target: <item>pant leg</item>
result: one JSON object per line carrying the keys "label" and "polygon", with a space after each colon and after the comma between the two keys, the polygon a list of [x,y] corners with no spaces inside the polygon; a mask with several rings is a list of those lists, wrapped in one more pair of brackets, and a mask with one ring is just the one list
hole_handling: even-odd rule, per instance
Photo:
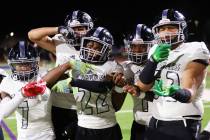
{"label": "pant leg", "polygon": [[153,117],[150,121],[149,129],[148,130],[146,134],[146,139],[149,140],[182,140],[193,140],[193,133],[183,124],[185,123],[180,123],[180,120],[176,125],[176,121],[175,123],[171,121],[166,122],[162,121],[164,123],[160,123],[154,120],[154,118]]}
{"label": "pant leg", "polygon": [[60,108],[52,106],[52,119],[54,130],[56,136],[56,140],[68,140],[70,138],[71,140],[75,140],[74,139],[77,123],[77,114],[76,110]]}
{"label": "pant leg", "polygon": [[147,128],[149,128],[145,125],[139,124],[135,121],[134,120],[131,128],[131,136],[130,140],[144,140],[145,135],[146,131]]}
{"label": "pant leg", "polygon": [[101,129],[91,129],[78,126],[77,129],[76,133],[75,140],[122,140],[122,135],[120,127],[117,123],[115,126],[109,128]]}
{"label": "pant leg", "polygon": [[196,120],[188,119],[186,120],[187,126],[187,127],[189,131],[193,136],[193,140],[199,140],[201,129],[201,121],[200,120]]}

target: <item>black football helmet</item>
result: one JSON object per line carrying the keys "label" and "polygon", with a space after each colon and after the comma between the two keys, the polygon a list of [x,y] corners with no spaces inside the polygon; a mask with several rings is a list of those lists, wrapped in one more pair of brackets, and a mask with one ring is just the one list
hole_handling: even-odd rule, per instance
{"label": "black football helmet", "polygon": [[[161,18],[157,24],[153,26],[152,30],[154,34],[156,39],[158,42],[171,44],[171,45],[179,43],[184,42],[187,36],[187,23],[186,23],[184,15],[178,11],[171,9],[166,9],[162,11],[162,15]],[[175,26],[178,28],[178,32],[176,33],[166,33],[161,37],[159,33],[160,28],[166,25],[170,25]]]}
{"label": "black football helmet", "polygon": [[[88,33],[86,32],[93,28],[93,21],[90,15],[85,12],[78,10],[74,11],[72,13],[68,14],[64,22],[66,26],[72,28],[75,32],[74,31],[75,35],[75,40],[74,38],[73,43],[71,40],[71,45],[73,45],[74,47],[78,47],[76,48],[77,50],[79,46],[80,48],[81,38],[82,37],[86,35],[84,34]],[[74,28],[78,28],[80,27],[85,27],[86,30],[84,31],[85,30],[79,31],[75,31],[76,29]]]}
{"label": "black football helmet", "polygon": [[11,69],[12,73],[12,78],[15,80],[25,81],[29,81],[34,78],[38,75],[39,67],[39,56],[37,48],[34,47],[29,44],[25,41],[20,41],[9,51],[8,58],[8,63]]}
{"label": "black football helmet", "polygon": [[[136,26],[136,30],[134,34],[130,36],[129,37],[127,42],[128,42],[126,46],[127,47],[128,59],[134,63],[135,64],[140,65],[146,62],[149,50],[152,47],[154,38],[152,31],[152,30],[145,25],[143,24],[139,24]],[[137,49],[136,51],[136,47],[138,47]]]}
{"label": "black football helmet", "polygon": [[81,46],[80,51],[80,59],[86,62],[96,64],[101,64],[105,63],[108,59],[113,45],[113,38],[110,32],[106,29],[102,27],[98,27],[92,29],[87,32],[86,36],[82,38]]}
{"label": "black football helmet", "polygon": [[68,27],[75,28],[73,27],[83,26],[87,27],[87,30],[89,30],[93,28],[93,21],[90,15],[85,12],[79,10],[75,10],[77,11],[74,11],[68,15],[67,16],[64,22],[66,23],[64,24]]}

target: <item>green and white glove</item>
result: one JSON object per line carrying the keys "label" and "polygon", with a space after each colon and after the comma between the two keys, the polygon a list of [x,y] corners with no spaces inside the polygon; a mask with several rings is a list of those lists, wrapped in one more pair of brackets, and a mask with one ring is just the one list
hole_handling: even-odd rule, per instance
{"label": "green and white glove", "polygon": [[83,75],[84,74],[85,74],[90,70],[96,71],[95,70],[95,66],[92,64],[87,63],[83,62],[80,60],[72,60],[69,62],[72,67],[72,68],[74,71],[78,71],[79,73]]}
{"label": "green and white glove", "polygon": [[57,93],[71,93],[69,92],[73,90],[71,88],[73,87],[70,87],[69,83],[71,82],[72,78],[66,78],[68,79],[58,81],[51,89],[53,91]]}
{"label": "green and white glove", "polygon": [[169,53],[171,46],[172,45],[166,44],[159,44],[152,55],[152,58],[156,63],[166,60],[169,54]]}
{"label": "green and white glove", "polygon": [[180,86],[173,84],[168,87],[163,87],[163,81],[161,80],[156,80],[155,83],[154,87],[153,85],[153,90],[156,95],[161,96],[171,96],[175,93],[180,89],[181,89]]}

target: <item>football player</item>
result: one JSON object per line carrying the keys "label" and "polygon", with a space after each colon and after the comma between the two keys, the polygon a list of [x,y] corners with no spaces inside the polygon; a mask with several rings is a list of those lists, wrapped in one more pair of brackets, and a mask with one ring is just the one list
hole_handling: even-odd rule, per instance
{"label": "football player", "polygon": [[[56,54],[56,66],[64,63],[70,60],[75,60],[75,59],[79,60],[79,52],[81,37],[85,35],[87,31],[93,28],[93,22],[91,17],[85,12],[77,10],[69,14],[64,21],[65,25],[57,27],[45,27],[31,30],[28,34],[29,39],[34,42],[40,47],[47,50],[52,53]],[[51,95],[52,99],[52,119],[57,140],[63,139],[61,140],[70,139],[74,139],[75,128],[74,127],[77,122],[76,105],[75,100],[72,94],[65,94],[73,91],[71,90],[64,80],[57,83],[57,86],[52,89],[53,94]],[[50,38],[51,35],[54,35],[54,37]],[[70,131],[72,132],[67,132],[66,130]],[[68,81],[68,79],[65,80]]]}
{"label": "football player", "polygon": [[66,70],[71,69],[72,71],[71,80],[67,83],[70,83],[70,86],[74,86],[73,88],[77,106],[78,122],[78,126],[75,139],[78,140],[96,140],[101,139],[108,140],[121,140],[122,136],[120,128],[116,120],[115,112],[120,109],[126,95],[122,93],[122,89],[118,90],[124,83],[125,85],[125,80],[121,80],[123,75],[123,71],[122,67],[118,65],[115,61],[110,61],[109,57],[113,44],[113,40],[112,36],[108,30],[102,27],[98,27],[90,30],[82,39],[80,51],[80,60],[74,60],[59,66],[48,73],[43,79],[50,85],[56,81]]}
{"label": "football player", "polygon": [[[133,84],[138,80],[138,76],[141,72],[147,60],[149,49],[152,47],[154,38],[152,31],[152,30],[145,25],[143,24],[137,24],[135,33],[128,38],[127,52],[129,61],[126,61],[122,64],[127,74],[129,74],[133,76],[133,81],[129,84]],[[151,112],[151,102],[147,101],[143,95],[146,95],[142,93],[141,96],[137,96],[141,93],[138,93],[138,95],[134,95],[132,96],[134,104],[133,111],[134,120],[132,125],[131,132],[131,140],[143,140],[145,136],[146,131],[147,127],[148,129],[149,121],[152,115]],[[153,95],[155,94],[149,93],[147,93]]]}
{"label": "football player", "polygon": [[53,128],[51,120],[51,103],[49,99],[49,90],[46,90],[46,84],[39,82],[35,85],[37,89],[36,93],[29,91],[29,87],[25,86],[28,82],[38,81],[38,77],[39,67],[39,55],[37,49],[31,46],[25,41],[19,41],[15,47],[10,50],[8,57],[8,63],[11,69],[11,75],[4,78],[1,83],[0,88],[2,100],[0,104],[0,120],[10,115],[15,111],[17,123],[18,140],[54,140],[54,135]]}
{"label": "football player", "polygon": [[[203,105],[201,99],[201,95],[204,88],[204,81],[209,58],[209,52],[204,42],[184,42],[187,36],[187,25],[184,15],[178,11],[171,9],[164,9],[161,18],[157,24],[153,27],[153,31],[158,42],[167,44],[155,45],[150,51],[151,56],[140,76],[140,79],[137,83],[138,90],[150,88],[154,85],[153,90],[156,95],[158,95],[153,102],[153,116],[150,121],[148,139],[183,139],[187,140],[198,139],[201,126],[201,120],[203,113]],[[169,55],[162,59],[158,50],[171,45]],[[155,70],[157,71],[156,78],[160,79],[154,82],[155,78],[154,76]]]}

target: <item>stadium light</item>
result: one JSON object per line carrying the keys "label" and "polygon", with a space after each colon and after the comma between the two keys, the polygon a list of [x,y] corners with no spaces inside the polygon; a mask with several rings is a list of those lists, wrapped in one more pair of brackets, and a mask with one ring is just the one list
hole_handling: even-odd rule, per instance
{"label": "stadium light", "polygon": [[10,32],[10,36],[13,37],[14,36],[14,32]]}

